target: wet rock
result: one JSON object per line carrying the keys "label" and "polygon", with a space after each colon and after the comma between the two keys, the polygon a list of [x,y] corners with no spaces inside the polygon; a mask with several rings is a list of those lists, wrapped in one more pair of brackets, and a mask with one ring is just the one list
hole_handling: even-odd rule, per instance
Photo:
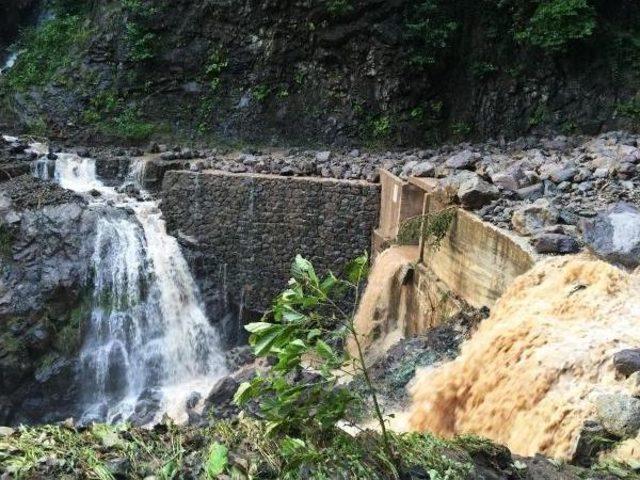
{"label": "wet rock", "polygon": [[460,183],[457,193],[458,198],[463,207],[470,209],[478,209],[489,203],[493,200],[499,197],[499,192],[497,188],[474,174],[473,174]]}
{"label": "wet rock", "polygon": [[603,439],[614,441],[616,438],[606,431],[602,424],[595,420],[587,420],[584,424],[579,434],[576,448],[572,459],[572,463],[583,467],[590,467],[593,463],[597,461],[597,457],[600,452],[607,448],[607,442],[603,442]]}
{"label": "wet rock", "polygon": [[576,239],[568,235],[557,233],[543,233],[536,236],[532,241],[532,243],[537,253],[544,254],[563,254],[576,253],[580,250],[580,246]]}
{"label": "wet rock", "polygon": [[617,372],[624,376],[628,377],[635,372],[640,371],[640,349],[628,349],[617,352],[614,356],[613,359],[614,366]]}
{"label": "wet rock", "polygon": [[212,388],[211,391],[205,401],[204,411],[212,413],[217,418],[228,418],[234,415],[238,412],[238,408],[233,404],[233,398],[240,384],[234,377],[227,376],[218,381]]}
{"label": "wet rock", "polygon": [[608,261],[630,268],[634,268],[640,264],[640,211],[631,204],[620,202],[612,206],[605,212],[597,214],[596,218],[592,220],[583,220],[581,227],[583,232],[584,239],[595,254]]}
{"label": "wet rock", "polygon": [[558,214],[556,209],[552,207],[549,201],[545,199],[538,199],[532,204],[522,206],[514,212],[511,219],[511,223],[515,231],[525,236],[531,235],[546,226],[558,223]]}
{"label": "wet rock", "polygon": [[146,425],[153,421],[160,407],[162,398],[161,392],[155,389],[149,388],[143,391],[139,396],[137,400],[134,412],[128,420],[135,425]]}
{"label": "wet rock", "polygon": [[600,178],[607,178],[610,172],[608,167],[602,167],[596,169],[593,174],[593,177],[597,179]]}
{"label": "wet rock", "polygon": [[594,402],[599,420],[606,431],[622,438],[634,437],[640,428],[640,399],[619,393],[613,393],[611,394],[600,394],[594,400]]}
{"label": "wet rock", "polygon": [[449,158],[445,163],[448,168],[460,170],[465,169],[472,169],[478,161],[480,159],[480,155],[469,150],[465,150]]}
{"label": "wet rock", "polygon": [[544,183],[539,183],[521,188],[516,191],[517,194],[520,199],[525,200],[534,201],[543,197],[544,193]]}
{"label": "wet rock", "polygon": [[196,407],[198,403],[201,399],[202,397],[200,393],[198,392],[192,392],[189,396],[186,401],[186,408],[187,410],[191,410]]}
{"label": "wet rock", "polygon": [[130,475],[132,467],[131,462],[126,458],[116,458],[114,459],[109,459],[105,461],[105,467],[114,478],[118,480],[122,479],[123,480],[130,478]]}
{"label": "wet rock", "polygon": [[511,190],[513,191],[518,190],[519,186],[518,180],[515,174],[506,172],[502,172],[492,176],[491,179],[493,184],[505,190]]}
{"label": "wet rock", "polygon": [[332,152],[330,151],[322,151],[317,153],[315,157],[318,162],[328,162],[332,157]]}
{"label": "wet rock", "polygon": [[571,167],[567,168],[560,168],[553,171],[551,173],[549,176],[550,180],[556,183],[560,183],[566,181],[571,181],[575,177],[578,172],[577,168]]}

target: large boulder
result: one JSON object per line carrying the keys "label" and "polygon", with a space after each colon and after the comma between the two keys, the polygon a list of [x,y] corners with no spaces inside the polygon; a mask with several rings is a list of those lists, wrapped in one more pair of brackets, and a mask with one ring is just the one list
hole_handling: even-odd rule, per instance
{"label": "large boulder", "polygon": [[500,196],[498,188],[484,180],[475,174],[470,174],[460,182],[457,194],[459,200],[463,207],[475,210],[484,206]]}
{"label": "large boulder", "polygon": [[547,226],[553,225],[558,222],[558,211],[552,206],[548,200],[542,198],[535,201],[534,203],[525,205],[521,207],[513,213],[511,221],[514,230],[520,234],[526,236],[532,235]]}
{"label": "large boulder", "polygon": [[479,160],[481,155],[470,150],[464,150],[449,158],[445,163],[446,167],[453,169],[472,169]]}
{"label": "large boulder", "polygon": [[622,375],[627,377],[640,370],[640,349],[626,349],[615,353],[613,360],[616,371]]}
{"label": "large boulder", "polygon": [[577,253],[580,249],[579,243],[572,236],[560,233],[553,233],[545,232],[536,236],[533,240],[533,245],[537,253],[546,254],[562,254]]}
{"label": "large boulder", "polygon": [[0,423],[24,423],[56,421],[73,414],[71,398],[76,355],[80,345],[80,321],[86,314],[87,303],[90,299],[87,289],[91,273],[91,259],[98,212],[88,206],[85,200],[53,184],[40,181],[26,174],[3,183],[0,197]]}
{"label": "large boulder", "polygon": [[635,436],[640,429],[640,399],[620,393],[612,393],[608,394],[600,394],[594,399],[594,403],[598,417],[606,431],[622,438],[629,438]]}
{"label": "large boulder", "polygon": [[593,220],[584,220],[581,225],[585,241],[596,255],[610,262],[630,268],[634,268],[640,265],[640,210],[628,203],[621,202],[612,205],[607,211],[599,213]]}

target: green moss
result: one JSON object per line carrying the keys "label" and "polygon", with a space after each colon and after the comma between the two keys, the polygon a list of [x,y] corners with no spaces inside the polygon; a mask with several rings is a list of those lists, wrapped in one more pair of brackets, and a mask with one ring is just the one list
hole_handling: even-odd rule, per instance
{"label": "green moss", "polygon": [[622,102],[618,104],[616,109],[618,114],[622,117],[627,118],[636,128],[640,126],[640,96],[635,96],[629,100]]}
{"label": "green moss", "polygon": [[547,105],[542,103],[538,103],[540,104],[536,105],[529,117],[528,123],[530,127],[536,127],[541,125],[548,121],[550,114],[549,109]]}
{"label": "green moss", "polygon": [[205,67],[205,73],[206,77],[209,81],[211,89],[216,91],[220,83],[220,77],[225,68],[228,66],[228,60],[224,52],[220,47],[215,47],[209,55],[208,61]]}
{"label": "green moss", "polygon": [[129,142],[142,142],[161,129],[161,125],[145,121],[134,104],[130,104],[113,90],[107,90],[95,96],[86,110],[81,114],[81,121],[87,125],[93,126],[96,130],[104,135]]}
{"label": "green moss", "polygon": [[326,7],[328,12],[335,16],[342,16],[352,11],[353,9],[352,0],[326,0]]}
{"label": "green moss", "polygon": [[20,352],[24,349],[24,345],[20,340],[9,333],[5,333],[4,335],[0,336],[0,351],[6,354],[15,354]]}

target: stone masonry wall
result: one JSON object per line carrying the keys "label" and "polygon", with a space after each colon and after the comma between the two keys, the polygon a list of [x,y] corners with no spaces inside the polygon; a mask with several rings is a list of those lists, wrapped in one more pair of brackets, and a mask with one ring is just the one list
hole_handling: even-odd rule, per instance
{"label": "stone masonry wall", "polygon": [[285,177],[254,174],[237,174],[215,171],[202,172],[170,171],[165,174],[162,192],[162,207],[169,232],[178,238],[203,291],[209,309],[217,302],[225,301],[212,291],[223,287],[233,301],[242,303],[243,309],[258,312],[268,309],[274,296],[286,286],[292,261],[298,252],[313,261],[319,271],[339,271],[348,261],[369,249],[373,230],[377,224],[380,196],[380,186],[365,182],[316,178]]}

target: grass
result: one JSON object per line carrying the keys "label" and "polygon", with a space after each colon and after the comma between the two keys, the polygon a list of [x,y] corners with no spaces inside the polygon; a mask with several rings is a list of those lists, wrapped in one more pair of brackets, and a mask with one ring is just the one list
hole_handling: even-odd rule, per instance
{"label": "grass", "polygon": [[[373,433],[365,433],[354,438],[340,431],[314,445],[295,439],[269,437],[266,425],[258,421],[242,418],[234,422],[224,421],[203,429],[180,428],[170,424],[163,424],[150,431],[125,425],[113,426],[97,424],[85,429],[76,429],[63,425],[50,425],[35,427],[22,427],[12,436],[0,439],[0,469],[19,479],[44,478],[84,478],[102,480],[115,478],[118,473],[113,465],[126,466],[126,478],[141,479],[153,474],[160,479],[176,479],[189,474],[196,478],[216,478],[224,472],[238,479],[248,478],[282,480],[303,478],[316,479],[336,478],[380,480],[394,478],[393,468],[381,451]],[[427,434],[393,435],[393,445],[406,468],[422,469],[433,478],[462,479],[473,469],[470,456],[461,448]]]}

